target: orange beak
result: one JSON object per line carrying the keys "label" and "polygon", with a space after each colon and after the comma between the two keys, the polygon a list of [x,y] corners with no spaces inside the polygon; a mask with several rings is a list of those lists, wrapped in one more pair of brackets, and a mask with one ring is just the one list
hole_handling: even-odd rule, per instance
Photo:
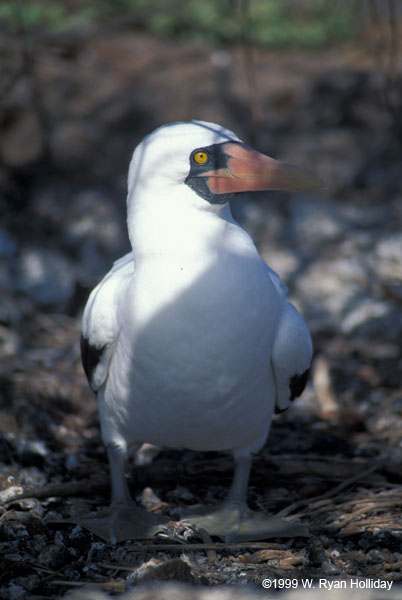
{"label": "orange beak", "polygon": [[302,168],[277,161],[248,147],[243,144],[229,142],[223,145],[223,151],[227,158],[225,167],[205,172],[198,176],[207,177],[207,186],[212,194],[228,194],[251,191],[264,190],[309,191],[321,189],[325,187],[320,179]]}

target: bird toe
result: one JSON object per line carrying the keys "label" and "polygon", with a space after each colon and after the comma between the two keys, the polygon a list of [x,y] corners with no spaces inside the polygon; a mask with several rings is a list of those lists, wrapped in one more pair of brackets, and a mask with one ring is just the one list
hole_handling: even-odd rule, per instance
{"label": "bird toe", "polygon": [[240,508],[237,506],[224,506],[206,514],[200,515],[189,515],[181,522],[187,522],[205,530],[212,536],[216,536],[226,542],[247,541],[255,541],[279,537],[287,538],[294,537],[307,537],[310,535],[308,529],[303,525],[286,521],[275,517],[270,517],[262,513],[253,511],[248,508]]}
{"label": "bird toe", "polygon": [[112,504],[109,508],[75,518],[64,520],[64,522],[74,523],[90,531],[102,539],[106,542],[115,544],[127,540],[135,540],[150,539],[159,533],[164,531],[169,520],[168,518],[160,515],[155,515],[145,510],[140,508],[132,502],[128,503],[124,503]]}

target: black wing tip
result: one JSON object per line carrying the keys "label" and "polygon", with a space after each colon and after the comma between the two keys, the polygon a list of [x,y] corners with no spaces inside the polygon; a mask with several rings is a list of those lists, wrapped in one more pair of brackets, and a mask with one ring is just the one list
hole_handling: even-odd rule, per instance
{"label": "black wing tip", "polygon": [[86,375],[89,383],[92,388],[92,376],[94,371],[99,363],[103,352],[106,346],[102,346],[99,348],[90,344],[88,339],[81,333],[80,340],[81,357],[82,361],[83,368]]}
{"label": "black wing tip", "polygon": [[305,388],[309,377],[310,369],[311,368],[307,368],[301,375],[297,374],[292,377],[289,384],[290,392],[290,402],[301,395]]}
{"label": "black wing tip", "polygon": [[[290,395],[289,399],[291,403],[298,397],[302,394],[306,386],[309,377],[310,369],[311,368],[307,368],[302,374],[296,374],[291,377],[289,384]],[[286,411],[289,407],[282,409],[275,407],[275,414],[280,414]]]}

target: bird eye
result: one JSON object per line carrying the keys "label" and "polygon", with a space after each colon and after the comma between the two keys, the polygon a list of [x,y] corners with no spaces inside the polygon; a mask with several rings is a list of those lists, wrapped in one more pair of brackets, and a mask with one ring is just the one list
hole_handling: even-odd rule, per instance
{"label": "bird eye", "polygon": [[202,165],[206,163],[207,162],[209,157],[208,156],[207,152],[203,151],[196,151],[193,156],[193,160],[198,164]]}

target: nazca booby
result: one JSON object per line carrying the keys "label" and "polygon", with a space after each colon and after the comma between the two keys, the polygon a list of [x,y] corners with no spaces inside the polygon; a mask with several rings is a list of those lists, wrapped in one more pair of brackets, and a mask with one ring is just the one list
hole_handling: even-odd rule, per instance
{"label": "nazca booby", "polygon": [[139,508],[131,498],[123,471],[129,447],[146,442],[160,446],[232,452],[235,463],[234,478],[225,502],[205,515],[192,515],[185,519],[224,539],[238,541],[307,534],[304,527],[249,510],[246,499],[252,457],[265,443],[274,410],[283,411],[304,389],[312,354],[311,336],[299,313],[287,299],[286,291],[277,274],[264,263],[248,233],[231,217],[230,202],[235,193],[258,190],[313,190],[322,187],[321,181],[302,169],[279,162],[249,148],[231,131],[212,123],[196,121],[166,124],[147,136],[134,151],[128,174],[127,220],[132,252],[120,259],[91,293],[84,312],[81,343],[83,364],[91,387],[97,394],[102,434],[107,449],[111,472],[112,498],[111,508],[88,515],[77,521],[109,541],[149,538],[163,530],[168,519]]}

